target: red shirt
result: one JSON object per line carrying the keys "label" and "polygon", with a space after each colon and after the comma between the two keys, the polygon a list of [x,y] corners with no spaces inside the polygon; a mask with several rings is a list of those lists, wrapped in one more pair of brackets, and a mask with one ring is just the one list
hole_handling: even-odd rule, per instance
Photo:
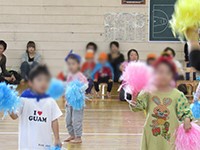
{"label": "red shirt", "polygon": [[110,77],[108,78],[112,79],[112,70],[111,72],[110,68],[106,67],[102,67],[102,69],[100,69],[97,73],[96,71],[95,78],[96,79],[98,79],[100,77]]}

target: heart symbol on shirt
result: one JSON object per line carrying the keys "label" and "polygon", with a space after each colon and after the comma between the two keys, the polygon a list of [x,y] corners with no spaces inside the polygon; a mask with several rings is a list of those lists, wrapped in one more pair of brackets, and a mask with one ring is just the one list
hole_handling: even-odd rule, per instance
{"label": "heart symbol on shirt", "polygon": [[42,111],[38,111],[38,115],[41,115],[42,113]]}

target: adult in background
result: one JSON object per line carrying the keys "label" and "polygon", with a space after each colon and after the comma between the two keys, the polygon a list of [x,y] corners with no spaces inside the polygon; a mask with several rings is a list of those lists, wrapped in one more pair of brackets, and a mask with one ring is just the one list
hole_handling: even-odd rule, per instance
{"label": "adult in background", "polygon": [[5,50],[6,52],[7,47],[7,43],[5,42],[6,41],[0,40],[0,82],[4,82],[8,84],[19,84],[21,80],[21,76],[15,71],[13,70],[7,71],[6,66],[7,58],[4,54]]}
{"label": "adult in background", "polygon": [[108,60],[112,67],[114,72],[114,82],[119,82],[120,76],[121,78],[122,73],[120,69],[121,62],[122,64],[125,61],[124,56],[121,52],[120,54],[119,45],[120,44],[116,41],[112,41],[110,44],[110,52],[108,56]]}
{"label": "adult in background", "polygon": [[22,62],[20,69],[21,71],[21,75],[24,81],[27,81],[28,79],[29,72],[30,72],[32,68],[39,64],[41,61],[41,56],[36,50],[36,46],[35,42],[31,41],[30,40],[27,44],[27,48],[25,53],[23,54],[21,58]]}

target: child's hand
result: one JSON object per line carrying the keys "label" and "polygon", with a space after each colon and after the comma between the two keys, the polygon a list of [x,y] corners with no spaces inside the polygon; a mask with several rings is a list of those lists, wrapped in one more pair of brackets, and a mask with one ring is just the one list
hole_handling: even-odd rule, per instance
{"label": "child's hand", "polygon": [[185,118],[184,123],[184,128],[187,133],[191,128],[191,126],[192,128],[191,123],[189,118]]}
{"label": "child's hand", "polygon": [[94,82],[97,82],[97,79],[94,79]]}
{"label": "child's hand", "polygon": [[130,106],[131,104],[134,108],[136,106],[137,102],[137,97],[133,96],[132,97],[132,101],[131,99]]}
{"label": "child's hand", "polygon": [[109,82],[113,82],[113,80],[111,79],[109,79]]}
{"label": "child's hand", "polygon": [[54,145],[60,147],[61,148],[62,147],[62,143],[61,143],[60,139],[55,139]]}

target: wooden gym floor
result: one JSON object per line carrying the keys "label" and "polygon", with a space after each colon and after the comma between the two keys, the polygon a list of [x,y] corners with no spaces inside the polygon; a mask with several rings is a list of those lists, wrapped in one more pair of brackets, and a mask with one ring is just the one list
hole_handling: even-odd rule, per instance
{"label": "wooden gym floor", "polygon": [[[145,119],[143,112],[138,113],[134,113],[130,111],[127,102],[121,102],[116,99],[98,99],[100,100],[87,101],[87,105],[85,109],[83,128],[83,143],[78,145],[67,143],[63,143],[63,149],[72,150],[139,150],[143,126]],[[18,143],[18,121],[12,121],[8,115],[4,120],[0,120],[0,150],[16,150]],[[61,140],[63,141],[68,135],[67,131],[65,127],[65,119],[64,100],[59,100],[58,103],[63,112],[64,115],[59,119]],[[0,117],[2,117],[1,113]]]}

